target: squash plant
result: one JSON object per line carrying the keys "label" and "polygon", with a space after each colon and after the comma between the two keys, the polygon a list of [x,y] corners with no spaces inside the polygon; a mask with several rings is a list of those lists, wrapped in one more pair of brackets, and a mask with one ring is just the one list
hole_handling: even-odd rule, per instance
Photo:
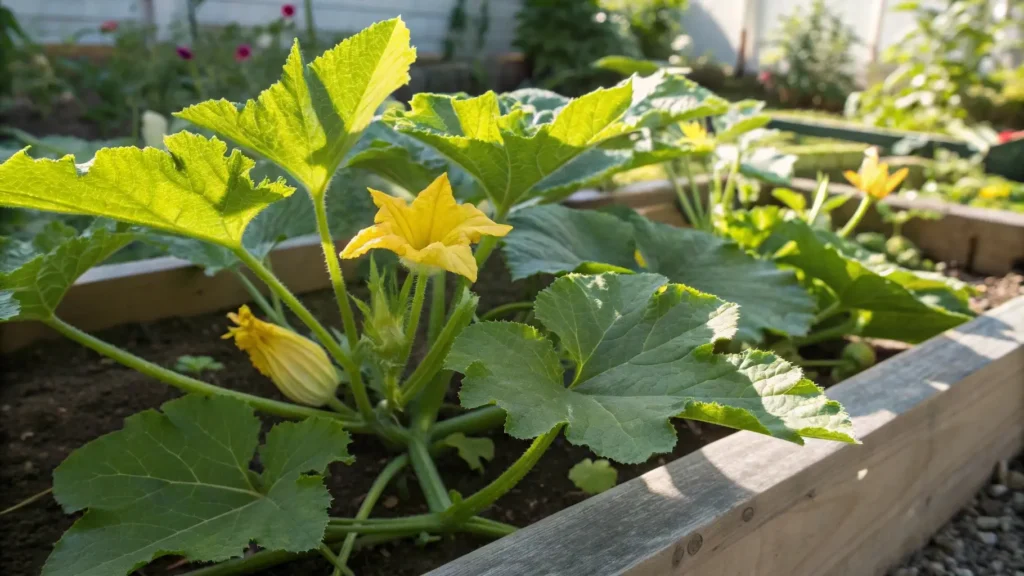
{"label": "squash plant", "polygon": [[[793,364],[756,348],[726,354],[716,344],[733,339],[758,340],[766,331],[803,335],[811,323],[814,302],[795,274],[711,233],[668,229],[627,214],[578,213],[537,204],[616,170],[689,153],[686,147],[643,146],[645,136],[668,125],[724,112],[725,102],[685,79],[665,73],[631,79],[573,100],[535,90],[470,98],[420,93],[406,110],[383,105],[390,93],[407,82],[415,55],[405,24],[398,18],[370,26],[307,64],[296,42],[279,82],[242,106],[223,101],[201,102],[177,114],[200,130],[225,138],[187,131],[165,137],[164,148],[103,148],[89,161],[33,159],[23,150],[0,165],[0,205],[97,217],[83,233],[57,224],[31,242],[4,241],[0,270],[0,321],[39,321],[76,342],[188,394],[128,418],[123,429],[98,438],[72,453],[54,473],[53,495],[68,513],[84,513],[56,545],[43,570],[45,576],[126,574],[164,555],[214,563],[197,574],[243,574],[309,553],[320,553],[341,575],[356,544],[435,533],[467,532],[499,537],[515,528],[479,515],[523,479],[559,434],[609,460],[634,464],[674,448],[673,418],[687,418],[758,432],[800,444],[807,437],[854,443],[849,417]],[[272,294],[261,319],[246,306],[231,314],[226,334],[289,399],[275,400],[229,390],[159,366],[65,323],[57,313],[60,300],[78,276],[130,242],[155,235],[211,268],[247,268]],[[321,242],[342,322],[339,330],[326,326],[273,274],[264,255],[300,214],[310,217]],[[513,274],[566,271],[530,304],[537,325],[482,321],[472,283],[503,236]],[[448,490],[433,458],[441,450],[469,446],[474,433],[504,424],[507,434],[534,442],[510,467],[477,493],[463,495]],[[353,461],[347,447],[353,434],[382,443],[394,452],[354,517],[331,517],[323,475],[330,463]],[[375,220],[337,253],[327,206],[338,180],[371,168],[406,188],[396,196],[372,189],[366,196],[377,206]],[[370,518],[385,487],[407,466],[414,472],[431,512],[399,518]],[[394,252],[409,272],[400,284],[396,270],[371,267],[367,301],[352,298],[338,258],[359,258],[372,249]],[[461,374],[461,414],[439,420],[438,411],[456,372]],[[262,437],[256,411],[285,419]],[[266,216],[301,199],[310,210]],[[284,176],[253,180],[268,162]],[[443,289],[449,272],[459,279],[451,297]],[[414,340],[425,336],[425,354],[413,357]],[[487,201],[460,204],[455,195]],[[242,555],[254,543],[261,551]]]}

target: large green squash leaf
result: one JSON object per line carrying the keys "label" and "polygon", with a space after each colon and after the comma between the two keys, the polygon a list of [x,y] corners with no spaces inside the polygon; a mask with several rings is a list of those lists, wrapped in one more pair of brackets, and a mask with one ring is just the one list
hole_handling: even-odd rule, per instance
{"label": "large green squash leaf", "polygon": [[79,235],[73,228],[54,222],[49,225],[31,243],[0,237],[0,322],[49,319],[72,284],[84,273],[136,239],[136,234],[116,231],[107,227],[95,226]]}
{"label": "large green squash leaf", "polygon": [[[620,156],[613,162],[606,156],[586,153],[605,142],[640,129],[687,118],[705,116],[725,109],[724,101],[684,78],[659,73],[647,78],[633,78],[611,88],[597,90],[571,101],[539,91],[521,91],[500,97],[491,92],[475,98],[419,93],[412,99],[410,111],[391,111],[383,118],[396,129],[432,147],[476,178],[493,203],[506,209],[535,195],[556,188],[562,193],[570,182],[578,186],[596,176],[610,174],[610,166],[628,166]],[[571,178],[557,176],[558,171],[572,162]],[[547,178],[555,178],[555,184],[539,185]]]}
{"label": "large green squash leaf", "polygon": [[607,265],[628,271],[637,267],[634,257],[635,249],[630,224],[612,215],[596,211],[576,210],[558,205],[531,206],[517,211],[509,217],[509,224],[513,226],[512,232],[506,237],[503,250],[513,279],[517,280],[540,273],[555,274],[584,270],[593,271],[596,265]]}
{"label": "large green squash leaf", "polygon": [[[920,342],[971,319],[971,315],[965,311],[967,294],[964,288],[933,279],[924,278],[894,266],[885,266],[876,271],[856,258],[844,254],[837,246],[843,246],[843,240],[825,230],[816,230],[799,220],[782,223],[761,249],[775,253],[777,261],[800,269],[807,277],[818,280],[828,287],[843,309],[863,313],[865,321],[861,334],[865,336],[899,340],[912,343]],[[944,302],[952,308],[943,307]]]}
{"label": "large green squash leaf", "polygon": [[285,64],[282,79],[240,108],[225,100],[203,102],[185,109],[175,115],[197,125],[211,130],[276,163],[288,171],[314,194],[322,193],[349,150],[353,147],[372,120],[376,110],[392,92],[409,81],[409,69],[416,56],[415,49],[409,46],[409,31],[400,17],[375,24],[342,42],[313,61],[308,67],[304,65],[298,42],[294,44]]}
{"label": "large green squash leaf", "polygon": [[466,409],[495,403],[507,412],[506,432],[521,440],[542,435],[561,423],[568,423],[566,435],[571,443],[587,446],[599,455],[624,463],[636,463],[672,449],[676,439],[669,418],[682,417],[754,431],[801,444],[806,437],[853,442],[851,422],[838,403],[829,400],[797,368],[768,353],[754,350],[732,355],[714,354],[714,342],[732,337],[737,328],[738,307],[653,274],[624,275],[607,273],[596,276],[568,275],[557,280],[537,297],[534,309],[537,319],[556,335],[575,366],[570,387],[560,358],[552,343],[531,326],[514,323],[481,322],[468,327],[456,341],[446,365],[465,374],[459,398]]}
{"label": "large green squash leaf", "polygon": [[[779,269],[774,263],[752,256],[729,241],[705,232],[655,223],[627,209],[619,209],[622,220],[612,215],[546,205],[525,208],[514,213],[510,219],[514,229],[506,238],[504,251],[513,277],[520,278],[540,272],[561,273],[596,269],[588,263],[596,262],[664,275],[671,281],[687,285],[740,305],[742,311],[737,338],[747,341],[759,341],[766,329],[796,337],[806,334],[814,315],[815,303],[791,271]],[[641,269],[633,259],[634,249],[639,251],[647,267]]]}
{"label": "large green squash leaf", "polygon": [[127,418],[123,429],[103,436],[72,453],[54,472],[54,496],[68,513],[88,509],[56,545],[43,570],[45,576],[105,576],[126,574],[160,556],[179,555],[193,561],[216,561],[241,556],[252,541],[265,549],[301,552],[316,548],[324,536],[331,497],[319,476],[331,461],[351,462],[348,435],[337,422],[313,417],[298,423],[279,423],[268,434],[259,455],[263,470],[259,475],[248,467],[258,443],[260,423],[248,406],[234,399],[190,395],[164,404],[161,413],[151,409]]}
{"label": "large green squash leaf", "polygon": [[740,306],[741,316],[737,338],[746,341],[759,341],[766,329],[790,336],[801,336],[806,334],[813,320],[816,304],[791,271],[781,269],[773,262],[760,259],[746,252],[728,240],[707,232],[657,223],[634,215],[629,219],[634,225],[638,248],[647,265],[646,270],[664,275],[672,281],[688,285]]}
{"label": "large green squash leaf", "polygon": [[166,137],[167,152],[153,148],[113,148],[100,150],[89,164],[76,165],[74,157],[66,156],[59,160],[31,159],[24,150],[0,165],[0,206],[30,208],[62,213],[101,216],[196,238],[231,248],[240,246],[245,228],[258,213],[269,205],[292,194],[294,190],[282,181],[254,183],[248,175],[255,163],[236,150],[226,157],[227,146],[224,142],[185,132]]}

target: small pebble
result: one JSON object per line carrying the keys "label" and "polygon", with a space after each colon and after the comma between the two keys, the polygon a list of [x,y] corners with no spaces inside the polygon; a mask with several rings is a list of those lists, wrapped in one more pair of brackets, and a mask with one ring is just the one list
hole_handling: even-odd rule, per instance
{"label": "small pebble", "polygon": [[998,516],[1002,515],[1004,505],[1002,501],[986,498],[982,498],[978,506],[985,515],[992,516]]}
{"label": "small pebble", "polygon": [[977,538],[983,543],[989,546],[995,546],[998,542],[998,536],[992,532],[981,531],[977,533]]}
{"label": "small pebble", "polygon": [[1009,471],[1007,483],[1010,489],[1020,491],[1024,491],[1024,473],[1016,471]]}
{"label": "small pebble", "polygon": [[942,563],[933,561],[928,563],[927,567],[930,574],[938,576],[945,575],[946,573],[946,569]]}
{"label": "small pebble", "polygon": [[975,523],[979,530],[988,531],[997,529],[1000,525],[1000,519],[992,516],[980,516],[975,519]]}
{"label": "small pebble", "polygon": [[997,574],[1002,572],[1005,566],[1004,562],[1000,560],[993,560],[990,565],[990,568]]}
{"label": "small pebble", "polygon": [[993,484],[989,486],[989,494],[994,498],[1001,498],[1008,493],[1009,489],[1006,485],[1000,484]]}
{"label": "small pebble", "polygon": [[974,572],[969,569],[965,568],[958,568],[954,570],[955,576],[974,576]]}
{"label": "small pebble", "polygon": [[1018,492],[1013,495],[1011,502],[1011,506],[1016,512],[1020,513],[1024,513],[1024,492]]}

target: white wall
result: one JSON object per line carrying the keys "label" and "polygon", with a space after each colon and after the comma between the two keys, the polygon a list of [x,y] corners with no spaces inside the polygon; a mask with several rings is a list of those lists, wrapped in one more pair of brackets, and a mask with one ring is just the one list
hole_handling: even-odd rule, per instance
{"label": "white wall", "polygon": [[[411,30],[412,42],[423,53],[439,53],[448,28],[448,18],[455,0],[313,0],[314,16],[318,28],[336,31],[356,31],[374,22],[401,15]],[[142,0],[3,0],[14,12],[25,29],[39,42],[58,42],[80,29],[96,30],[104,20],[141,19]],[[208,0],[197,10],[200,24],[214,25],[235,22],[245,25],[261,24],[277,18],[284,0]],[[490,27],[487,34],[487,52],[509,51],[514,33],[514,17],[521,0],[490,0]],[[186,0],[151,0],[159,27],[166,31],[174,20],[185,20]],[[297,25],[304,26],[302,0],[291,0],[297,7]],[[480,0],[469,0],[466,7],[472,17],[476,15]],[[102,42],[103,38],[95,34],[84,37],[83,41]]]}
{"label": "white wall", "polygon": [[[693,52],[698,55],[710,52],[720,62],[734,65],[737,60],[745,7],[749,5],[748,45],[746,63],[748,70],[756,70],[760,56],[772,32],[778,28],[782,18],[790,14],[798,7],[808,9],[812,0],[691,0],[689,12],[684,16],[684,28],[693,40]],[[855,51],[857,61],[867,62],[875,19],[875,0],[827,0],[826,4],[854,30],[862,43]],[[887,0],[879,38],[879,54],[887,47],[901,40],[908,31],[915,26],[912,14],[892,10],[899,0]],[[926,0],[923,4],[942,5],[942,0]]]}

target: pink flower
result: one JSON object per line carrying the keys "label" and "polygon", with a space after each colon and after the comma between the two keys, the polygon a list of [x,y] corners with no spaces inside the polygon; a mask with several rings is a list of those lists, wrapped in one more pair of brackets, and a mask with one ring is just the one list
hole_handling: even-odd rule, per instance
{"label": "pink flower", "polygon": [[178,55],[181,59],[188,61],[193,59],[194,55],[190,48],[183,46],[179,46],[175,49]]}
{"label": "pink flower", "polygon": [[100,31],[105,34],[116,32],[118,28],[118,22],[114,20],[108,20],[103,22],[100,26]]}
{"label": "pink flower", "polygon": [[284,4],[281,8],[281,13],[284,18],[288,19],[292,18],[295,14],[296,10],[295,6],[292,4]]}
{"label": "pink flower", "polygon": [[1008,131],[1003,131],[998,134],[998,140],[1000,144],[1004,144],[1017,139],[1024,138],[1024,131],[1014,131],[1006,130]]}
{"label": "pink flower", "polygon": [[771,84],[772,80],[772,76],[771,72],[767,71],[761,71],[758,75],[758,82],[763,85],[767,85]]}
{"label": "pink flower", "polygon": [[249,59],[251,55],[251,47],[247,44],[241,44],[236,48],[235,55],[235,59],[239,62],[243,62]]}

